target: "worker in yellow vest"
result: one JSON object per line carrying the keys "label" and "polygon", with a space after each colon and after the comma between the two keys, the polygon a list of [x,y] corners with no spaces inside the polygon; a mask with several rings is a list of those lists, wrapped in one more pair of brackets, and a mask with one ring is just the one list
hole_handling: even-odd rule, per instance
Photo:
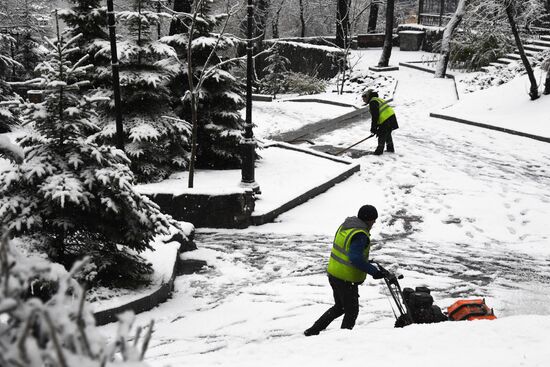
{"label": "worker in yellow vest", "polygon": [[357,216],[347,218],[339,228],[335,236],[327,269],[329,282],[333,291],[334,305],[329,309],[308,329],[304,331],[304,335],[309,336],[318,334],[337,318],[344,315],[340,328],[353,329],[359,311],[358,292],[358,286],[365,281],[367,273],[375,279],[390,278],[394,276],[386,270],[378,267],[368,261],[369,251],[371,246],[370,237],[370,231],[378,216],[376,208],[371,205],[364,205],[359,210]]}
{"label": "worker in yellow vest", "polygon": [[367,89],[362,95],[362,98],[365,104],[368,104],[371,116],[371,133],[376,134],[378,138],[378,145],[376,149],[373,153],[375,155],[382,155],[385,147],[387,152],[395,152],[392,136],[392,131],[399,127],[397,121],[394,110],[389,106],[388,102],[379,97],[377,92],[371,89]]}

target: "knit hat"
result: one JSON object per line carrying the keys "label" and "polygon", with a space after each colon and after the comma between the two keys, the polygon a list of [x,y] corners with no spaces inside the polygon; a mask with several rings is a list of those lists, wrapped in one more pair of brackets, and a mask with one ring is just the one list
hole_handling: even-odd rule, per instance
{"label": "knit hat", "polygon": [[366,99],[366,101],[370,101],[371,98],[378,95],[376,91],[372,89],[368,89],[362,93],[362,98]]}
{"label": "knit hat", "polygon": [[357,216],[360,220],[365,221],[369,221],[376,220],[378,216],[378,215],[377,211],[375,207],[371,205],[363,205],[359,210]]}

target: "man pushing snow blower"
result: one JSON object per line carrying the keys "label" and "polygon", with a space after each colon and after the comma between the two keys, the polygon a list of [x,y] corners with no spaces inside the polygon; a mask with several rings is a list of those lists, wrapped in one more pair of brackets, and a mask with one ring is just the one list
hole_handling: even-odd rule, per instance
{"label": "man pushing snow blower", "polygon": [[396,277],[384,269],[376,266],[369,262],[368,258],[371,245],[370,236],[370,231],[378,216],[376,208],[371,205],[364,205],[359,210],[357,216],[347,218],[339,227],[334,239],[327,270],[329,282],[333,290],[334,305],[323,314],[311,327],[304,331],[305,336],[317,335],[329,325],[334,319],[344,315],[341,326],[344,330],[353,328],[359,312],[358,291],[358,286],[364,282],[368,273],[375,279],[392,279]]}
{"label": "man pushing snow blower", "polygon": [[[329,283],[333,291],[334,305],[325,312],[311,327],[304,331],[305,336],[317,335],[327,327],[332,321],[343,315],[341,329],[352,329],[358,316],[359,308],[359,301],[358,286],[365,281],[367,274],[371,275],[374,279],[384,279],[401,316],[394,313],[396,320],[395,327],[402,327],[414,323],[430,323],[448,320],[437,305],[433,305],[433,299],[428,288],[424,287],[417,287],[414,291],[410,288],[401,289],[397,277],[378,264],[368,260],[371,245],[370,232],[378,216],[376,208],[371,205],[364,205],[359,210],[357,216],[347,218],[339,227],[334,239],[327,270]],[[465,312],[464,305],[460,305],[461,317]],[[471,305],[467,301],[466,306]]]}

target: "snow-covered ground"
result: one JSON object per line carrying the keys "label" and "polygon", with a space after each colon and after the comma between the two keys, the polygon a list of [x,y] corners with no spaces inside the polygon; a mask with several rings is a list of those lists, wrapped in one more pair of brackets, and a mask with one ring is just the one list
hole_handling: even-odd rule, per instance
{"label": "snow-covered ground", "polygon": [[[503,133],[431,118],[428,113],[457,102],[453,80],[435,79],[428,73],[402,68],[392,74],[398,81],[394,102],[400,128],[393,134],[397,153],[378,157],[367,155],[356,160],[361,166],[361,171],[325,193],[278,217],[274,223],[242,230],[200,230],[196,237],[199,249],[185,254],[185,258],[206,259],[209,265],[200,273],[178,277],[173,298],[152,311],[138,315],[138,322],[144,326],[152,317],[157,321],[147,358],[152,366],[309,366],[360,365],[397,366],[548,366],[550,358],[548,329],[550,325],[550,256],[548,219],[550,214],[550,144]],[[382,282],[369,279],[360,289],[360,314],[354,331],[340,330],[338,320],[319,336],[307,338],[301,334],[332,304],[331,291],[326,278],[325,269],[333,235],[341,221],[366,203],[374,204],[381,214],[372,232],[375,245],[371,253],[376,260],[399,269],[404,275],[402,286],[426,285],[432,288],[436,304],[444,308],[459,298],[484,297],[498,316],[498,320],[409,326],[403,329],[393,329],[393,316],[387,292]],[[315,143],[347,146],[369,134],[369,122],[362,121],[315,139]],[[497,94],[484,94],[487,103],[497,105],[494,98],[525,98],[523,91],[503,89]],[[406,53],[394,50],[391,62],[419,60],[423,53]],[[359,68],[373,65],[379,56],[379,50],[363,52]],[[526,114],[542,124],[545,120],[533,110],[525,110]],[[357,148],[372,151],[376,143],[371,139]],[[269,125],[257,128],[258,136],[269,135]],[[108,333],[117,326],[109,325],[102,328]],[[256,176],[261,188],[263,177]],[[550,104],[549,96],[541,102]],[[285,120],[282,110],[278,119]],[[504,93],[519,93],[513,97]]]}
{"label": "snow-covered ground", "polygon": [[[532,101],[528,98],[529,82],[525,76],[519,76],[511,81],[498,87],[494,87],[461,96],[461,101],[448,108],[441,109],[438,113],[477,122],[544,137],[550,139],[550,96],[542,95],[539,99]],[[537,67],[535,74],[537,81],[543,81],[546,72]]]}

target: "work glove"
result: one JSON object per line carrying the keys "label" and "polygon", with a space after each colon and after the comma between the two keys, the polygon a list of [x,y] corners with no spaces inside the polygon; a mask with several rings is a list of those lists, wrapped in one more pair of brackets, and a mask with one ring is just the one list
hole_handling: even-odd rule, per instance
{"label": "work glove", "polygon": [[375,278],[375,279],[379,279],[384,278],[391,282],[392,281],[396,279],[396,278],[395,274],[380,266],[379,267],[379,278]]}
{"label": "work glove", "polygon": [[371,127],[370,132],[375,135],[379,134],[378,133],[377,130],[379,130],[375,127]]}

